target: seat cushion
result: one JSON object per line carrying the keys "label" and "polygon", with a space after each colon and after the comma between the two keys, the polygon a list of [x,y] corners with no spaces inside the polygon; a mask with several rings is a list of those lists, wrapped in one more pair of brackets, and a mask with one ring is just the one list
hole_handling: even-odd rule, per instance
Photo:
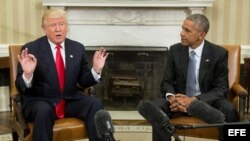
{"label": "seat cushion", "polygon": [[[218,127],[211,127],[207,128],[203,128],[185,129],[177,129],[176,132],[179,135],[184,135],[193,137],[197,137],[213,139],[218,139],[219,135],[219,131]],[[171,124],[176,125],[197,125],[206,126],[207,124],[206,122],[200,119],[193,117],[185,116],[181,116],[183,117],[174,118],[170,120]]]}
{"label": "seat cushion", "polygon": [[[84,122],[76,118],[63,118],[65,119],[60,119],[56,120],[54,125],[53,132],[53,141],[74,140],[79,139],[83,139],[88,138],[87,133],[86,127]],[[33,125],[32,123],[28,123],[29,128],[30,126],[31,132],[25,139],[25,141],[32,141],[32,131]]]}

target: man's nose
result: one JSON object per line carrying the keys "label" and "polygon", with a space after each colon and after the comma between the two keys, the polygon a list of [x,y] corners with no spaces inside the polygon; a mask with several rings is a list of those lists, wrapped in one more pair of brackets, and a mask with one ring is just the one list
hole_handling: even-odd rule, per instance
{"label": "man's nose", "polygon": [[180,33],[180,36],[184,36],[184,34],[183,29]]}
{"label": "man's nose", "polygon": [[55,30],[58,31],[62,30],[61,29],[61,26],[58,24],[56,24]]}

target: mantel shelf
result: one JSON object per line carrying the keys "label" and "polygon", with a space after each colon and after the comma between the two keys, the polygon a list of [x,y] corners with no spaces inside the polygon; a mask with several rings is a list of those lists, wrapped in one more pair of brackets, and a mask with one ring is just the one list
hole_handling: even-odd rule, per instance
{"label": "mantel shelf", "polygon": [[65,7],[140,7],[145,8],[151,7],[153,8],[160,7],[164,8],[165,7],[176,7],[174,8],[183,7],[211,7],[213,4],[214,0],[154,0],[156,1],[140,0],[135,1],[133,0],[122,1],[106,0],[70,0],[72,1],[66,0],[43,0],[43,6],[53,6],[58,7],[56,6]]}

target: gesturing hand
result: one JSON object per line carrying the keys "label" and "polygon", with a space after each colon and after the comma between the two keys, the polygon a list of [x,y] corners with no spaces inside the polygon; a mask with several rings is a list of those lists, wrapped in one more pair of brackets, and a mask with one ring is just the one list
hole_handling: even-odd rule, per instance
{"label": "gesturing hand", "polygon": [[22,67],[24,75],[28,80],[32,75],[35,69],[37,64],[37,60],[34,55],[28,53],[28,49],[26,48],[23,50],[22,51],[20,55],[18,55],[18,60]]}
{"label": "gesturing hand", "polygon": [[108,57],[108,53],[106,51],[102,46],[98,51],[96,51],[93,57],[93,69],[94,69],[96,73],[101,73],[103,68],[105,64],[106,58]]}

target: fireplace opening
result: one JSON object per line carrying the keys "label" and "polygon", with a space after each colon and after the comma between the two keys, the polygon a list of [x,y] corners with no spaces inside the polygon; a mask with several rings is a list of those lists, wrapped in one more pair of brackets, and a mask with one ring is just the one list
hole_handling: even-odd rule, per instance
{"label": "fireplace opening", "polygon": [[[163,77],[163,73],[166,62],[167,56],[167,47],[141,47],[135,46],[131,47],[121,46],[107,46],[103,48],[105,48],[109,54],[104,68],[102,74],[102,81],[94,86],[96,92],[96,96],[100,97],[103,100],[105,109],[112,110],[136,110],[138,104],[144,100],[151,100],[157,98],[161,96],[160,91],[160,85]],[[92,63],[92,59],[94,52],[97,47],[86,47],[86,52],[89,63]],[[92,64],[88,65],[92,67]]]}
{"label": "fireplace opening", "polygon": [[[126,74],[125,75],[121,75],[121,74],[119,75],[115,75],[110,77],[108,89],[108,93],[110,100],[113,104],[113,107],[118,107],[126,109],[132,106],[132,107],[136,107],[137,103],[138,103],[143,100],[142,86],[136,76],[130,75],[130,76]],[[111,102],[109,105],[111,106]]]}

